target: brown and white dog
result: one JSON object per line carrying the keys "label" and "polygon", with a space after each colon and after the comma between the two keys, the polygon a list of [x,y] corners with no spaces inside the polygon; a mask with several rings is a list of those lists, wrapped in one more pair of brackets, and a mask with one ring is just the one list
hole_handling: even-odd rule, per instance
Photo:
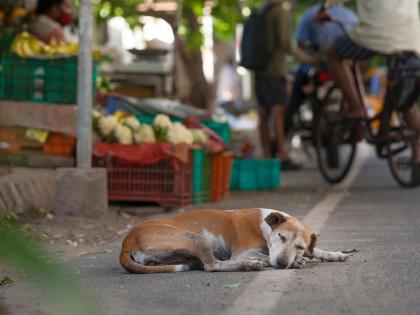
{"label": "brown and white dog", "polygon": [[305,262],[303,257],[314,258],[324,261],[346,261],[348,256],[340,252],[328,252],[315,248],[317,237],[313,234],[297,219],[283,212],[276,210],[255,208],[257,209],[229,210],[225,211],[215,210],[204,210],[188,212],[172,218],[158,219],[143,222],[132,229],[123,241],[120,257],[120,262],[124,269],[131,273],[155,273],[184,271],[196,269],[203,269],[207,271],[237,271],[260,270],[267,266],[283,269],[291,267],[296,268],[302,268]]}

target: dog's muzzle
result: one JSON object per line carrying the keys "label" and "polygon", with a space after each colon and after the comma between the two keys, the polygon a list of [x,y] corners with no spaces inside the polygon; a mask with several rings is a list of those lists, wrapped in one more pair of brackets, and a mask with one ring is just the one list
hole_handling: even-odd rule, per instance
{"label": "dog's muzzle", "polygon": [[286,269],[288,266],[289,265],[287,261],[283,259],[277,259],[275,268],[278,269]]}

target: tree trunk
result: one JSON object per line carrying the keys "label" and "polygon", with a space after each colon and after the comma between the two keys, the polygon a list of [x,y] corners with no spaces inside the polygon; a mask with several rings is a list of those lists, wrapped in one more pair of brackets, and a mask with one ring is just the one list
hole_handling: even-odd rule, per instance
{"label": "tree trunk", "polygon": [[[182,101],[193,106],[205,109],[209,109],[214,97],[213,86],[206,80],[203,69],[203,62],[201,50],[190,50],[187,46],[185,39],[177,34],[176,46],[177,54],[184,65],[184,69],[189,81],[190,91]],[[194,32],[200,32],[200,25],[194,12],[188,8],[184,8],[187,18],[188,27]]]}
{"label": "tree trunk", "polygon": [[201,51],[189,51],[187,47],[184,39],[180,38],[178,40],[178,52],[181,59],[184,65],[184,69],[189,81],[190,90],[182,101],[183,101],[193,106],[205,109],[208,109],[213,99],[213,94],[212,87],[207,81],[204,74],[203,69],[203,63]]}
{"label": "tree trunk", "polygon": [[[186,40],[178,34],[177,28],[180,22],[175,15],[167,15],[152,11],[145,13],[147,15],[162,18],[170,24],[173,30],[175,38],[175,44],[174,48],[175,52],[175,63],[179,62],[183,65],[175,64],[175,67],[177,72],[175,80],[177,80],[176,85],[183,90],[177,93],[181,101],[187,104],[204,109],[209,109],[214,99],[214,87],[206,80],[203,69],[203,60],[201,50],[199,49],[191,51],[187,46]],[[199,33],[201,25],[199,23],[197,17],[191,9],[187,7],[183,7],[184,13],[186,18],[187,26],[191,31]],[[186,76],[181,79],[186,79],[187,83],[180,86],[180,76]],[[179,67],[182,67],[182,71],[180,71]]]}

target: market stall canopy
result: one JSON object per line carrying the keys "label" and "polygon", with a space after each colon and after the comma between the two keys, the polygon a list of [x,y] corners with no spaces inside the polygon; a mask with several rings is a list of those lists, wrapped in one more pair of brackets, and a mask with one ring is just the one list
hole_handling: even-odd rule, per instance
{"label": "market stall canopy", "polygon": [[154,115],[161,113],[177,118],[182,119],[192,116],[203,118],[209,117],[209,113],[207,111],[184,104],[179,101],[175,101],[164,98],[152,98],[140,99],[131,97],[121,96],[112,96],[113,104],[109,104],[108,109],[111,113],[116,110],[128,112],[137,115],[145,114]]}

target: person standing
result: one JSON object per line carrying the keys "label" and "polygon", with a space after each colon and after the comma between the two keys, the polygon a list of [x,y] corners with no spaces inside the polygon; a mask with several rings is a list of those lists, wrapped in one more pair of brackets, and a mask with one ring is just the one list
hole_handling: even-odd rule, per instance
{"label": "person standing", "polygon": [[66,40],[63,29],[63,27],[72,23],[72,9],[70,0],[39,0],[36,10],[37,18],[29,27],[29,32],[40,40],[46,43],[50,43],[52,41],[61,42]]}
{"label": "person standing", "polygon": [[260,137],[264,155],[267,159],[271,157],[270,124],[271,118],[275,129],[276,148],[281,161],[283,170],[295,170],[301,167],[289,158],[285,148],[284,120],[285,106],[287,102],[286,89],[286,76],[288,72],[288,68],[286,58],[288,54],[292,52],[292,15],[290,2],[285,1],[280,3],[276,0],[265,0],[258,10],[265,11],[266,35],[267,45],[271,51],[270,57],[263,69],[255,71],[255,92],[259,108],[259,113],[260,117],[259,128]]}

